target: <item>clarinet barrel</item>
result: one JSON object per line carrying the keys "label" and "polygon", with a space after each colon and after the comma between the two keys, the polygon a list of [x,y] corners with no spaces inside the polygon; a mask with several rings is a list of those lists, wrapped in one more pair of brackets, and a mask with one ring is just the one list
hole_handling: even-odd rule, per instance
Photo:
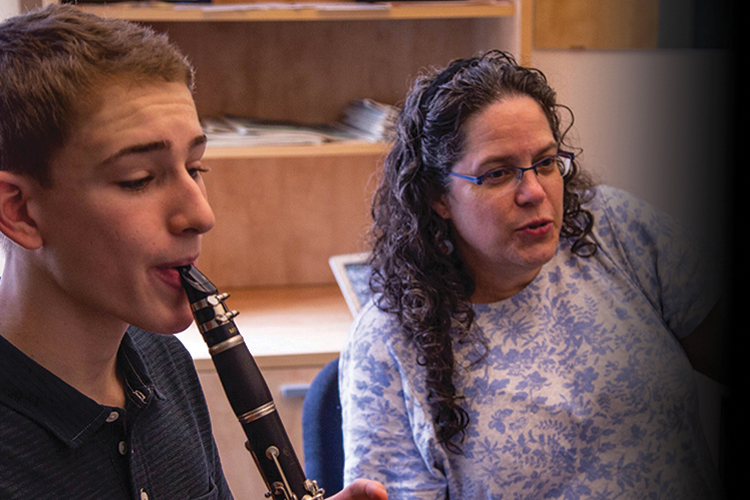
{"label": "clarinet barrel", "polygon": [[215,286],[193,266],[179,268],[183,286],[186,291],[197,326],[207,345],[217,372],[231,406],[247,437],[246,447],[251,454],[269,490],[266,496],[279,500],[322,500],[324,492],[315,482],[306,478],[277,411],[270,391],[257,365],[232,318],[236,316],[236,311],[228,311],[224,303],[229,294],[219,294]]}

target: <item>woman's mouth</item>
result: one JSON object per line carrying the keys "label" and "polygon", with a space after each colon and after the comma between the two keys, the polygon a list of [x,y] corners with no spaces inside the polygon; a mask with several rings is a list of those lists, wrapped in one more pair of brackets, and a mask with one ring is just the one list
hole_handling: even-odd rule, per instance
{"label": "woman's mouth", "polygon": [[543,236],[549,233],[552,229],[553,225],[551,220],[535,220],[530,223],[523,226],[518,230],[521,234],[529,236]]}

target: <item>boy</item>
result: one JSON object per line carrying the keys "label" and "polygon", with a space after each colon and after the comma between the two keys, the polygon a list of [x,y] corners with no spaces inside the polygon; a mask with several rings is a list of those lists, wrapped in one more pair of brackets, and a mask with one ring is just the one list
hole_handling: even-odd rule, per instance
{"label": "boy", "polygon": [[[206,144],[192,97],[193,69],[165,37],[132,23],[89,15],[71,6],[56,5],[7,20],[0,29],[0,232],[6,256],[0,291],[0,498],[231,498],[211,432],[206,404],[190,357],[176,338],[147,332],[172,333],[184,330],[193,321],[176,267],[193,263],[199,255],[202,236],[215,224],[201,176],[205,170],[200,161]],[[344,498],[386,498],[381,484],[361,480],[339,494]]]}

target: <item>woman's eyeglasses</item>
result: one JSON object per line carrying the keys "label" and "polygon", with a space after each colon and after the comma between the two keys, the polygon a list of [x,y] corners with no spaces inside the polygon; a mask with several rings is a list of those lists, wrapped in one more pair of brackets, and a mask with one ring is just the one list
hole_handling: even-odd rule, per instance
{"label": "woman's eyeglasses", "polygon": [[520,183],[526,171],[533,170],[537,176],[545,177],[559,172],[563,177],[570,171],[572,162],[575,154],[566,152],[561,152],[554,155],[548,156],[538,161],[529,167],[524,168],[520,167],[503,167],[492,170],[478,177],[461,174],[453,172],[449,172],[450,175],[470,181],[478,185],[498,186],[515,185]]}

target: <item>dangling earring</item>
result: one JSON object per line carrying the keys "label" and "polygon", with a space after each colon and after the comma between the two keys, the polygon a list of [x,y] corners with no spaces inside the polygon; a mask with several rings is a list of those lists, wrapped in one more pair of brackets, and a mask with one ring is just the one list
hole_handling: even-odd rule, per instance
{"label": "dangling earring", "polygon": [[454,247],[452,243],[449,239],[446,238],[441,241],[439,245],[440,250],[447,256],[451,255],[454,251]]}

